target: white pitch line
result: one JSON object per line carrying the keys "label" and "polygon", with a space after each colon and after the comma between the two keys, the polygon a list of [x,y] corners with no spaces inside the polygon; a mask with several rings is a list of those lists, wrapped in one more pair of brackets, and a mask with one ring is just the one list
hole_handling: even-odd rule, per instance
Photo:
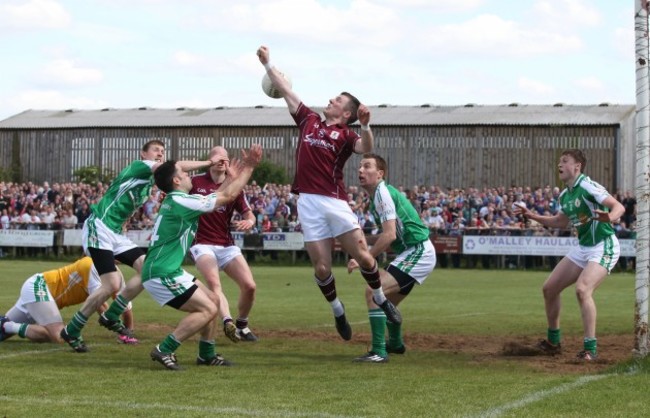
{"label": "white pitch line", "polygon": [[166,412],[171,411],[188,412],[211,413],[221,415],[234,415],[259,416],[266,417],[270,416],[279,417],[293,417],[350,418],[358,418],[355,416],[341,415],[337,415],[321,412],[294,412],[287,410],[275,411],[267,409],[258,409],[227,407],[211,407],[157,403],[148,403],[117,401],[113,402],[109,401],[103,401],[65,398],[63,399],[48,399],[29,397],[22,397],[0,396],[0,401],[7,402],[16,402],[22,404],[35,404],[33,403],[45,404],[49,406],[87,406],[95,408],[102,407],[115,408],[122,411],[131,410],[151,410],[160,409]]}
{"label": "white pitch line", "polygon": [[[21,356],[27,355],[51,353],[57,352],[68,351],[71,349],[66,346],[62,346],[56,348],[41,350],[36,350],[22,351],[4,354],[0,354],[0,360]],[[90,347],[91,351],[93,347],[106,346],[113,345],[111,344],[92,344]]]}
{"label": "white pitch line", "polygon": [[[313,325],[312,328],[334,328],[334,324],[332,323],[327,323],[325,324],[321,324]],[[352,325],[356,325],[369,324],[369,320],[365,320],[363,321],[349,322],[351,326]]]}
{"label": "white pitch line", "polygon": [[473,312],[475,313],[470,313],[454,315],[440,316],[436,317],[439,318],[456,318],[469,317],[486,315],[486,313],[480,312]]}
{"label": "white pitch line", "polygon": [[617,376],[617,374],[604,374],[602,375],[595,375],[583,376],[572,382],[560,385],[553,388],[532,393],[516,401],[499,406],[500,407],[491,408],[477,415],[477,417],[484,418],[492,418],[500,416],[505,413],[525,406],[532,403],[537,402],[548,397],[567,392],[585,385],[591,382],[611,377]]}

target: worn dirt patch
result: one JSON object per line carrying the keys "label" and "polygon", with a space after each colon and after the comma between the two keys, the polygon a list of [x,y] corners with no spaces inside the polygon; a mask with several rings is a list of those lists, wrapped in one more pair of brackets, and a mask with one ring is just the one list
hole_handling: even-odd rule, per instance
{"label": "worn dirt patch", "polygon": [[[543,337],[517,336],[488,336],[405,333],[404,338],[407,349],[406,355],[416,355],[416,351],[433,352],[440,352],[469,355],[475,363],[506,361],[518,361],[534,369],[547,372],[572,373],[598,372],[619,363],[633,358],[634,337],[630,335],[598,335],[598,351],[599,357],[597,361],[588,363],[575,361],[577,353],[582,350],[582,337],[564,336],[562,343],[563,353],[555,356],[535,355],[534,345]],[[299,339],[324,342],[341,341],[337,335],[331,331],[277,330],[267,330],[257,329],[263,343],[263,338],[286,339]],[[148,323],[138,325],[137,333],[156,334],[161,335],[173,329],[170,325]],[[355,333],[351,342],[370,345],[370,333]],[[221,333],[216,337],[228,344]]]}

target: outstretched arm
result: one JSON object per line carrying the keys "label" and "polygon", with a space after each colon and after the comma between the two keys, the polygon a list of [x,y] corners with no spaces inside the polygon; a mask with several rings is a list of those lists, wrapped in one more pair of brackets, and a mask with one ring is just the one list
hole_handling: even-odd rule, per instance
{"label": "outstretched arm", "polygon": [[298,96],[294,93],[289,84],[275,67],[270,64],[270,54],[269,49],[265,46],[260,46],[257,51],[257,55],[260,61],[264,66],[272,82],[282,95],[286,102],[290,113],[295,114],[300,103]]}
{"label": "outstretched arm", "polygon": [[[216,158],[203,161],[192,161],[186,160],[182,161],[178,161],[178,163],[181,167],[183,171],[188,172],[198,170],[204,168],[210,167],[213,165],[218,164],[220,160],[216,157]],[[152,168],[152,172],[155,172],[162,162],[160,162],[155,164]]]}
{"label": "outstretched arm", "polygon": [[251,146],[248,152],[242,150],[242,159],[233,161],[228,168],[228,174],[225,180],[217,191],[217,200],[214,208],[222,206],[234,200],[244,188],[251,176],[255,168],[262,159],[262,148],[258,143]]}
{"label": "outstretched arm", "polygon": [[525,205],[513,204],[513,212],[516,216],[520,214],[526,217],[526,218],[534,220],[549,228],[558,228],[562,229],[567,227],[569,223],[569,218],[563,213],[559,212],[555,215],[549,216],[540,215],[533,211],[527,209]]}

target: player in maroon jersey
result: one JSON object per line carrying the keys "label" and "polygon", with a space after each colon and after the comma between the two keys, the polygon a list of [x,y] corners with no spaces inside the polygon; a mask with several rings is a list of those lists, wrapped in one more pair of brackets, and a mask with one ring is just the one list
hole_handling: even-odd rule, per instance
{"label": "player in maroon jersey", "polygon": [[[240,231],[250,230],[256,223],[255,217],[242,191],[235,200],[213,211],[200,216],[198,228],[193,245],[190,249],[198,270],[204,277],[208,286],[220,300],[220,309],[219,314],[223,322],[224,333],[233,341],[257,341],[257,336],[248,328],[248,317],[254,304],[256,285],[252,273],[239,247],[235,245],[230,229],[232,215],[235,210],[242,215],[242,220],[235,222],[236,229]],[[224,181],[229,163],[227,150],[220,146],[211,149],[210,156],[219,161],[206,172],[192,178],[193,187],[190,193],[207,195],[216,191]],[[229,304],[220,284],[219,269],[223,271],[236,282],[240,289],[238,305],[238,316],[234,323],[230,313]]]}
{"label": "player in maroon jersey", "polygon": [[[352,330],[346,318],[344,307],[337,295],[334,277],[331,270],[332,262],[331,251],[334,238],[340,242],[343,249],[358,262],[362,275],[372,290],[375,303],[383,309],[389,321],[401,324],[401,316],[398,310],[385,296],[382,289],[376,260],[371,255],[357,219],[349,206],[347,193],[343,180],[343,168],[352,153],[363,154],[372,150],[374,138],[369,125],[370,115],[368,108],[352,95],[344,92],[331,99],[323,111],[325,121],[301,101],[284,77],[270,63],[270,55],[267,47],[261,46],[257,51],[257,55],[271,80],[286,102],[289,111],[300,131],[296,154],[296,170],[291,191],[299,195],[297,210],[304,236],[305,246],[314,268],[316,282],[327,301],[331,304],[335,318],[336,329],[344,340],[351,340]],[[358,119],[361,125],[361,136],[348,127]]]}

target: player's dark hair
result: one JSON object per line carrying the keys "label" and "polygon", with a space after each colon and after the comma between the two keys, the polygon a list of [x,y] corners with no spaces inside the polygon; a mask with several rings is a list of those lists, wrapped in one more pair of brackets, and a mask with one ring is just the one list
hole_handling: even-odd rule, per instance
{"label": "player's dark hair", "polygon": [[173,178],[176,172],[176,160],[168,160],[163,163],[156,169],[154,173],[154,177],[155,183],[158,188],[165,193],[169,193],[174,190],[173,183]]}
{"label": "player's dark hair", "polygon": [[563,151],[561,155],[564,156],[566,155],[572,157],[576,162],[581,164],[581,168],[580,170],[583,174],[587,163],[587,161],[586,157],[582,151],[578,149],[569,149],[564,151]]}
{"label": "player's dark hair", "polygon": [[366,153],[361,157],[364,159],[374,159],[378,170],[382,170],[384,172],[384,176],[383,177],[385,181],[388,177],[388,167],[386,162],[382,157],[377,154],[371,153]]}
{"label": "player's dark hair", "polygon": [[149,141],[143,145],[142,150],[143,152],[147,152],[149,148],[153,145],[158,145],[163,147],[164,149],[165,145],[164,142],[158,139],[154,139]]}
{"label": "player's dark hair", "polygon": [[356,97],[351,94],[347,92],[342,92],[341,95],[347,97],[349,101],[344,110],[350,111],[351,115],[346,122],[347,125],[350,125],[357,121],[357,113],[361,103]]}

